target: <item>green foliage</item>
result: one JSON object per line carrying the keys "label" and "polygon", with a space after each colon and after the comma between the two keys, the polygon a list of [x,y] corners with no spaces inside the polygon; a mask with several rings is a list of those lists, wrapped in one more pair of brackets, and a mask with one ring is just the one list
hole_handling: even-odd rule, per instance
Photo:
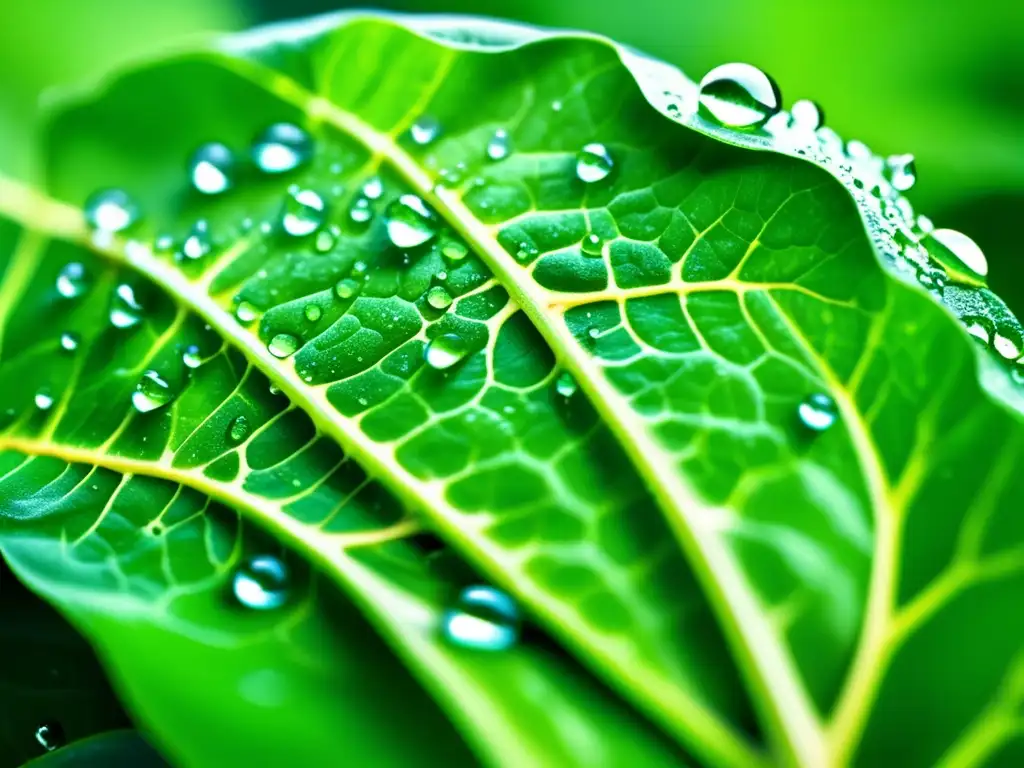
{"label": "green foliage", "polygon": [[[9,408],[0,414],[0,549],[24,582],[60,609],[94,642],[132,713],[167,755],[185,765],[467,762],[469,752],[485,764],[799,766],[1012,764],[1021,744],[1024,531],[1016,508],[1024,479],[1012,472],[1024,438],[1018,384],[1022,329],[1003,304],[910,214],[878,164],[828,134],[790,125],[784,112],[764,128],[739,133],[711,122],[682,73],[602,40],[468,20],[338,16],[255,32],[135,68],[82,95],[54,114],[45,137],[46,195],[0,179],[0,389]],[[493,583],[514,597],[529,622],[520,643],[490,653],[446,637],[444,615],[465,585]],[[270,552],[290,573],[284,606],[260,611],[231,591],[253,556]]]}

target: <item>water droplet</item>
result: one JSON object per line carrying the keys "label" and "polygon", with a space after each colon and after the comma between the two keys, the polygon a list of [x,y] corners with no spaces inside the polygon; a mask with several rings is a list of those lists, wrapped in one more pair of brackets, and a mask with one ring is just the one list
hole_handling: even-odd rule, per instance
{"label": "water droplet", "polygon": [[286,358],[294,354],[300,345],[298,338],[290,334],[282,333],[274,336],[268,344],[268,349],[273,355],[279,359]]}
{"label": "water droplet", "polygon": [[323,222],[325,211],[325,204],[320,194],[308,189],[301,189],[289,193],[285,200],[281,220],[282,227],[288,234],[298,237],[309,235],[318,229]]}
{"label": "water droplet", "polygon": [[350,279],[343,279],[336,284],[335,288],[335,292],[338,297],[342,299],[348,299],[354,296],[359,290],[359,284],[357,281]]}
{"label": "water droplet", "polygon": [[716,67],[706,74],[699,84],[699,102],[701,112],[723,126],[736,129],[751,129],[760,127],[780,109],[781,97],[778,87],[768,75],[756,67],[742,63],[730,63]]}
{"label": "water droplet", "polygon": [[384,189],[382,180],[375,175],[365,182],[362,188],[362,195],[369,200],[378,200],[383,194]]}
{"label": "water droplet", "polygon": [[603,180],[609,176],[614,166],[613,160],[605,145],[598,143],[591,143],[584,146],[582,150],[576,156],[576,176],[585,183],[595,183]]}
{"label": "water droplet", "polygon": [[202,146],[195,152],[190,160],[189,167],[190,178],[193,185],[199,192],[210,195],[220,194],[228,190],[233,185],[234,156],[231,150],[222,143],[212,142]]}
{"label": "water droplet", "polygon": [[351,270],[351,274],[355,276],[365,276],[368,270],[368,264],[364,261],[360,260],[355,262],[352,266]]}
{"label": "water droplet", "polygon": [[85,215],[87,222],[92,229],[102,232],[111,233],[122,232],[132,225],[138,218],[139,213],[137,205],[125,191],[118,189],[106,189],[93,194],[85,204]]}
{"label": "water droplet", "polygon": [[211,241],[209,235],[207,221],[201,219],[195,223],[189,235],[184,242],[182,248],[182,252],[185,257],[189,259],[194,260],[201,258],[210,252],[211,248]]}
{"label": "water droplet", "polygon": [[424,359],[429,366],[436,370],[445,370],[453,366],[464,358],[468,352],[468,347],[465,341],[460,335],[453,333],[447,333],[430,340],[424,350]]}
{"label": "water droplet", "polygon": [[37,728],[34,735],[36,742],[48,752],[54,751],[66,744],[66,738],[62,727],[59,723],[53,722],[46,722]]}
{"label": "water droplet", "polygon": [[230,422],[228,430],[228,437],[231,442],[235,444],[240,443],[246,439],[249,433],[249,424],[246,415],[239,415]]}
{"label": "water droplet", "polygon": [[928,244],[935,247],[929,247],[929,252],[948,269],[955,272],[963,272],[965,267],[967,271],[967,278],[982,279],[987,275],[988,269],[987,261],[979,246],[969,237],[955,230],[949,229],[935,229],[928,235]]}
{"label": "water droplet", "polygon": [[155,370],[149,370],[144,373],[137,386],[136,390],[132,395],[132,404],[139,413],[147,413],[166,405],[174,399],[174,395],[168,382]]}
{"label": "water droplet", "polygon": [[426,297],[428,304],[435,309],[441,310],[446,309],[452,304],[453,299],[444,287],[438,286],[434,286],[428,290]]}
{"label": "water droplet", "polygon": [[367,223],[373,218],[373,211],[370,205],[370,201],[364,197],[358,197],[352,204],[349,210],[349,217],[354,223],[362,225]]}
{"label": "water droplet", "polygon": [[322,311],[319,305],[315,304],[307,304],[304,308],[304,315],[307,320],[311,322],[315,322],[319,320],[322,315]]}
{"label": "water droplet", "polygon": [[70,352],[76,351],[80,343],[80,338],[77,334],[70,332],[64,332],[60,337],[60,345],[63,350]]}
{"label": "water droplet", "polygon": [[962,318],[965,328],[970,335],[982,343],[983,346],[988,347],[991,343],[994,332],[994,328],[992,322],[988,318],[981,316],[966,316]]}
{"label": "water droplet", "polygon": [[52,395],[46,390],[39,390],[34,397],[34,405],[40,410],[45,411],[52,407],[54,401]]}
{"label": "water droplet", "polygon": [[814,131],[820,128],[824,122],[824,115],[820,106],[812,100],[802,99],[794,103],[790,110],[793,127],[801,130]]}
{"label": "water droplet", "polygon": [[886,161],[885,175],[887,180],[895,190],[902,192],[911,189],[916,181],[916,169],[913,154],[902,154],[890,156]]}
{"label": "water droplet", "polygon": [[559,375],[555,382],[555,388],[557,393],[563,397],[568,398],[575,394],[578,388],[577,382],[569,372],[565,371]]}
{"label": "water droplet", "polygon": [[314,247],[317,252],[322,253],[327,253],[334,247],[337,241],[337,233],[332,229],[324,229],[317,233],[314,242]]}
{"label": "water droplet", "polygon": [[589,233],[583,240],[581,246],[582,252],[587,256],[594,257],[598,257],[602,255],[604,243],[603,239],[595,233]]}
{"label": "water droplet", "polygon": [[833,398],[825,393],[814,393],[801,402],[798,408],[798,415],[802,423],[809,429],[816,432],[822,432],[830,428],[838,418],[838,408]]}
{"label": "water droplet", "polygon": [[388,237],[395,246],[403,249],[416,247],[427,243],[436,235],[436,231],[432,214],[420,198],[411,194],[404,194],[389,204],[385,212],[386,225]]}
{"label": "water droplet", "polygon": [[133,287],[126,284],[119,284],[115,290],[110,310],[109,317],[111,324],[118,328],[129,328],[138,324],[141,320],[142,305],[137,301]]}
{"label": "water droplet", "polygon": [[235,312],[235,317],[240,323],[247,324],[253,322],[258,316],[258,309],[252,303],[243,300],[238,303]]}
{"label": "water droplet", "polygon": [[184,351],[182,355],[182,361],[185,366],[190,369],[196,369],[200,367],[202,363],[202,357],[200,348],[196,345],[189,345]]}
{"label": "water droplet", "polygon": [[512,647],[518,639],[520,630],[520,612],[514,600],[502,591],[488,586],[470,586],[461,591],[454,605],[445,612],[442,621],[442,631],[447,640],[460,647],[483,651],[500,651]]}
{"label": "water droplet", "polygon": [[498,129],[487,144],[486,151],[488,158],[493,161],[497,161],[507,158],[511,152],[511,141],[507,130],[503,129]]}
{"label": "water droplet", "polygon": [[280,558],[269,555],[258,555],[250,558],[235,571],[232,584],[233,594],[240,604],[248,608],[259,610],[269,610],[281,607],[288,600],[288,568]]}
{"label": "water droplet", "polygon": [[992,348],[1003,358],[1007,360],[1015,360],[1021,356],[1023,352],[1020,334],[1011,326],[1001,327],[997,328],[992,341]]}
{"label": "water droplet", "polygon": [[58,293],[65,298],[73,298],[84,294],[88,288],[88,276],[83,265],[77,262],[70,262],[63,267],[57,277],[56,286]]}
{"label": "water droplet", "polygon": [[435,118],[428,116],[422,116],[410,127],[410,134],[414,143],[421,146],[426,146],[435,140],[440,133],[441,128],[440,124]]}
{"label": "water droplet", "polygon": [[442,254],[448,261],[460,261],[468,255],[468,249],[462,243],[455,241],[449,241],[442,246]]}
{"label": "water droplet", "polygon": [[293,170],[309,160],[313,152],[313,142],[309,135],[299,127],[289,123],[277,123],[266,129],[255,142],[252,151],[253,163],[265,173],[277,174]]}

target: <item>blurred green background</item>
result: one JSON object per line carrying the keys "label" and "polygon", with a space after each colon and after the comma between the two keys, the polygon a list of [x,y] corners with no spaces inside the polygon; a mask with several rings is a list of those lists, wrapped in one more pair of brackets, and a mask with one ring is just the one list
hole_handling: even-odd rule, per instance
{"label": "blurred green background", "polygon": [[[938,225],[959,228],[978,240],[992,262],[993,284],[1020,311],[1024,310],[1024,272],[1011,227],[1024,210],[1024,0],[981,0],[938,3],[919,0],[818,0],[491,0],[383,0],[375,5],[389,10],[486,14],[551,26],[584,29],[609,35],[677,65],[696,79],[716,64],[738,59],[764,68],[779,82],[787,103],[806,96],[824,105],[827,122],[846,138],[860,138],[880,154],[911,152],[916,155],[920,182],[910,196],[918,211],[928,213]],[[4,5],[0,46],[0,169],[23,177],[29,173],[28,138],[39,95],[51,85],[79,81],[190,32],[240,29],[257,23],[367,4],[320,0],[91,0],[35,0]]]}

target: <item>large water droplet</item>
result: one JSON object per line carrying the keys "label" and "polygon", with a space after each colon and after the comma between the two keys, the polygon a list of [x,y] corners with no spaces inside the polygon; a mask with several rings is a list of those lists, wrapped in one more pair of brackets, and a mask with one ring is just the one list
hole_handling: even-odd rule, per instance
{"label": "large water droplet", "polygon": [[442,620],[442,631],[447,640],[460,647],[484,651],[497,651],[504,650],[514,645],[518,639],[520,630],[520,612],[514,600],[502,591],[489,586],[471,586],[462,590],[453,606],[446,611]]}
{"label": "large water droplet", "polygon": [[362,188],[362,195],[369,200],[377,200],[383,195],[384,189],[382,180],[375,175],[365,182]]}
{"label": "large water droplet", "polygon": [[1015,360],[1023,354],[1021,337],[1017,330],[1011,326],[1001,326],[996,329],[992,342],[992,347],[1000,356],[1006,360]]}
{"label": "large water droplet", "polygon": [[354,296],[359,290],[359,284],[357,281],[347,278],[338,282],[335,286],[335,292],[338,297],[342,299],[348,299]]}
{"label": "large water droplet", "polygon": [[256,306],[249,302],[244,300],[239,302],[235,310],[235,316],[238,321],[243,324],[248,324],[254,321],[258,316],[258,310]]}
{"label": "large water droplet", "polygon": [[886,161],[885,176],[894,189],[901,192],[906,191],[913,187],[916,181],[916,168],[913,154],[891,155]]}
{"label": "large water droplet", "polygon": [[289,192],[284,204],[281,221],[282,227],[288,234],[299,237],[311,234],[319,228],[323,222],[325,213],[325,203],[321,196],[312,190],[302,189],[293,192]]}
{"label": "large water droplet", "polygon": [[929,252],[952,273],[967,271],[966,277],[982,281],[988,273],[988,266],[986,258],[978,245],[969,237],[955,230],[949,229],[935,229],[928,236]]}
{"label": "large water droplet", "polygon": [[428,365],[436,370],[444,370],[453,366],[464,358],[468,352],[468,346],[465,341],[460,335],[453,333],[448,333],[437,337],[428,342],[424,350],[424,359]]}
{"label": "large water droplet", "polygon": [[70,262],[63,267],[58,275],[56,282],[56,288],[59,294],[66,298],[73,298],[84,294],[88,289],[88,276],[83,264],[76,262]]}
{"label": "large water droplet", "polygon": [[230,422],[228,430],[228,438],[234,444],[240,443],[247,438],[249,431],[249,424],[246,415],[239,415]]}
{"label": "large water droplet", "polygon": [[598,143],[591,143],[584,146],[576,156],[576,176],[585,183],[595,183],[603,180],[609,176],[614,167],[614,161],[605,145]]}
{"label": "large water droplet", "polygon": [[793,128],[805,131],[814,131],[820,128],[824,122],[824,114],[821,108],[816,102],[806,99],[802,99],[794,103],[790,110],[792,125]]}
{"label": "large water droplet", "polygon": [[155,370],[148,370],[143,375],[137,385],[136,391],[132,395],[132,403],[136,410],[142,413],[147,413],[166,405],[174,399],[174,395],[168,382]]}
{"label": "large water droplet", "polygon": [[349,210],[349,217],[353,223],[360,225],[365,225],[373,218],[373,211],[370,205],[370,201],[364,197],[359,197],[354,200]]}
{"label": "large water droplet", "polygon": [[238,567],[233,577],[232,590],[235,597],[242,606],[257,610],[269,610],[281,607],[288,600],[288,568],[280,558],[269,555],[258,555],[250,558]]}
{"label": "large water droplet", "polygon": [[761,126],[781,108],[781,97],[778,87],[768,75],[756,67],[742,63],[729,63],[717,67],[708,72],[699,84],[699,101],[701,113],[726,127],[737,129],[753,129]]}
{"label": "large water droplet", "polygon": [[443,286],[434,286],[428,290],[426,297],[428,304],[435,309],[441,310],[446,309],[452,304],[452,297]]}
{"label": "large water droplet", "polygon": [[465,258],[468,254],[468,249],[462,243],[455,241],[449,241],[443,245],[441,250],[444,258],[451,262],[458,262]]}
{"label": "large water droplet", "polygon": [[289,123],[279,123],[271,126],[262,133],[253,146],[252,153],[253,161],[257,167],[266,173],[276,174],[293,170],[309,160],[313,152],[313,142],[309,135],[299,127]]}
{"label": "large water droplet", "polygon": [[36,742],[48,752],[50,752],[62,747],[66,744],[66,737],[62,726],[56,722],[50,721],[40,725],[36,730],[34,734]]}
{"label": "large water droplet", "polygon": [[295,353],[299,346],[299,339],[291,334],[281,333],[274,336],[268,344],[268,351],[277,358],[283,359],[288,357]]}
{"label": "large water droplet", "polygon": [[338,234],[334,227],[323,229],[318,232],[314,240],[314,248],[319,253],[326,253],[336,246]]}
{"label": "large water droplet", "polygon": [[967,332],[984,346],[987,347],[991,344],[994,333],[994,325],[989,318],[982,316],[966,316],[961,319]]}
{"label": "large water droplet", "polygon": [[305,318],[310,322],[315,322],[319,320],[322,315],[322,310],[319,305],[311,303],[306,305],[303,310]]}
{"label": "large water droplet", "polygon": [[212,142],[199,147],[189,161],[189,173],[192,184],[198,192],[210,195],[220,194],[228,190],[233,185],[233,176],[235,163],[232,151],[225,144]]}
{"label": "large water droplet", "polygon": [[109,316],[111,324],[118,328],[129,328],[138,324],[141,320],[143,308],[136,298],[133,287],[128,284],[119,284],[115,290],[111,305]]}
{"label": "large water droplet", "polygon": [[60,345],[63,350],[70,352],[76,351],[80,343],[80,337],[76,334],[72,332],[63,332],[60,337]]}
{"label": "large water droplet", "polygon": [[138,218],[139,213],[137,205],[125,191],[118,189],[106,189],[93,194],[85,204],[85,215],[87,223],[95,230],[107,233],[116,233],[124,231],[134,223]]}
{"label": "large water droplet", "polygon": [[486,151],[488,158],[493,161],[498,161],[504,159],[510,155],[512,146],[510,137],[506,129],[498,129],[487,144]]}
{"label": "large water droplet", "polygon": [[432,214],[420,198],[411,194],[404,194],[389,204],[385,212],[386,225],[388,237],[395,246],[403,249],[417,247],[430,241],[437,234]]}
{"label": "large water droplet", "polygon": [[798,415],[802,423],[809,429],[816,432],[822,432],[830,428],[838,420],[838,408],[833,398],[825,393],[814,393],[801,402],[798,408]]}
{"label": "large water droplet", "polygon": [[603,254],[604,241],[600,236],[594,233],[590,233],[582,240],[581,249],[584,255],[591,257],[599,257]]}
{"label": "large water droplet", "polygon": [[441,127],[437,119],[429,116],[422,116],[410,127],[410,134],[414,143],[421,146],[426,146],[435,140],[440,133]]}
{"label": "large water droplet", "polygon": [[185,257],[191,260],[199,259],[209,253],[212,247],[211,242],[208,223],[204,218],[195,223],[189,235],[185,240],[182,246],[182,252]]}

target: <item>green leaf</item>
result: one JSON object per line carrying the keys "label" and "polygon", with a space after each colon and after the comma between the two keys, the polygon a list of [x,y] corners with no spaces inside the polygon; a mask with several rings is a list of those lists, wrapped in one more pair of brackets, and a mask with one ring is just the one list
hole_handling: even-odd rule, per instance
{"label": "green leaf", "polygon": [[[883,176],[880,161],[778,116],[764,129],[738,133],[711,122],[698,108],[696,86],[677,71],[602,40],[464,19],[406,19],[340,15],[259,31],[125,72],[56,114],[45,139],[50,199],[4,183],[1,208],[30,228],[10,257],[0,295],[6,311],[0,387],[14,406],[1,443],[13,451],[188,487],[239,511],[334,577],[487,762],[595,762],[557,741],[581,722],[612,764],[632,744],[660,765],[665,746],[617,706],[631,705],[705,763],[716,765],[974,764],[1008,758],[1019,742],[1024,623],[1015,611],[1024,582],[1024,532],[1015,509],[1021,482],[1012,471],[1021,444],[1021,324],[918,223]],[[518,600],[528,615],[623,698],[619,704],[557,655],[554,669],[529,641],[502,656],[518,666],[498,673],[486,659],[439,639],[436,625],[457,581],[435,575],[410,534],[427,529]],[[233,188],[208,196],[191,187],[186,161],[204,142],[224,142],[241,160],[270,124],[297,124],[315,148],[295,147],[296,169],[271,174],[288,149],[223,168]],[[79,211],[99,189],[124,190],[143,214],[125,233],[85,232]],[[95,506],[65,535],[53,520],[30,537],[49,546],[98,537],[118,564],[127,544],[105,532],[120,519]],[[81,263],[93,285],[70,302],[54,287],[68,262]],[[16,560],[26,492],[14,484],[5,551]],[[534,721],[537,679],[564,698]],[[82,333],[81,350],[61,356],[60,333]],[[211,350],[197,370],[181,364],[189,346]],[[23,575],[55,569],[51,554],[23,567]],[[131,404],[141,386],[145,414]]]}

